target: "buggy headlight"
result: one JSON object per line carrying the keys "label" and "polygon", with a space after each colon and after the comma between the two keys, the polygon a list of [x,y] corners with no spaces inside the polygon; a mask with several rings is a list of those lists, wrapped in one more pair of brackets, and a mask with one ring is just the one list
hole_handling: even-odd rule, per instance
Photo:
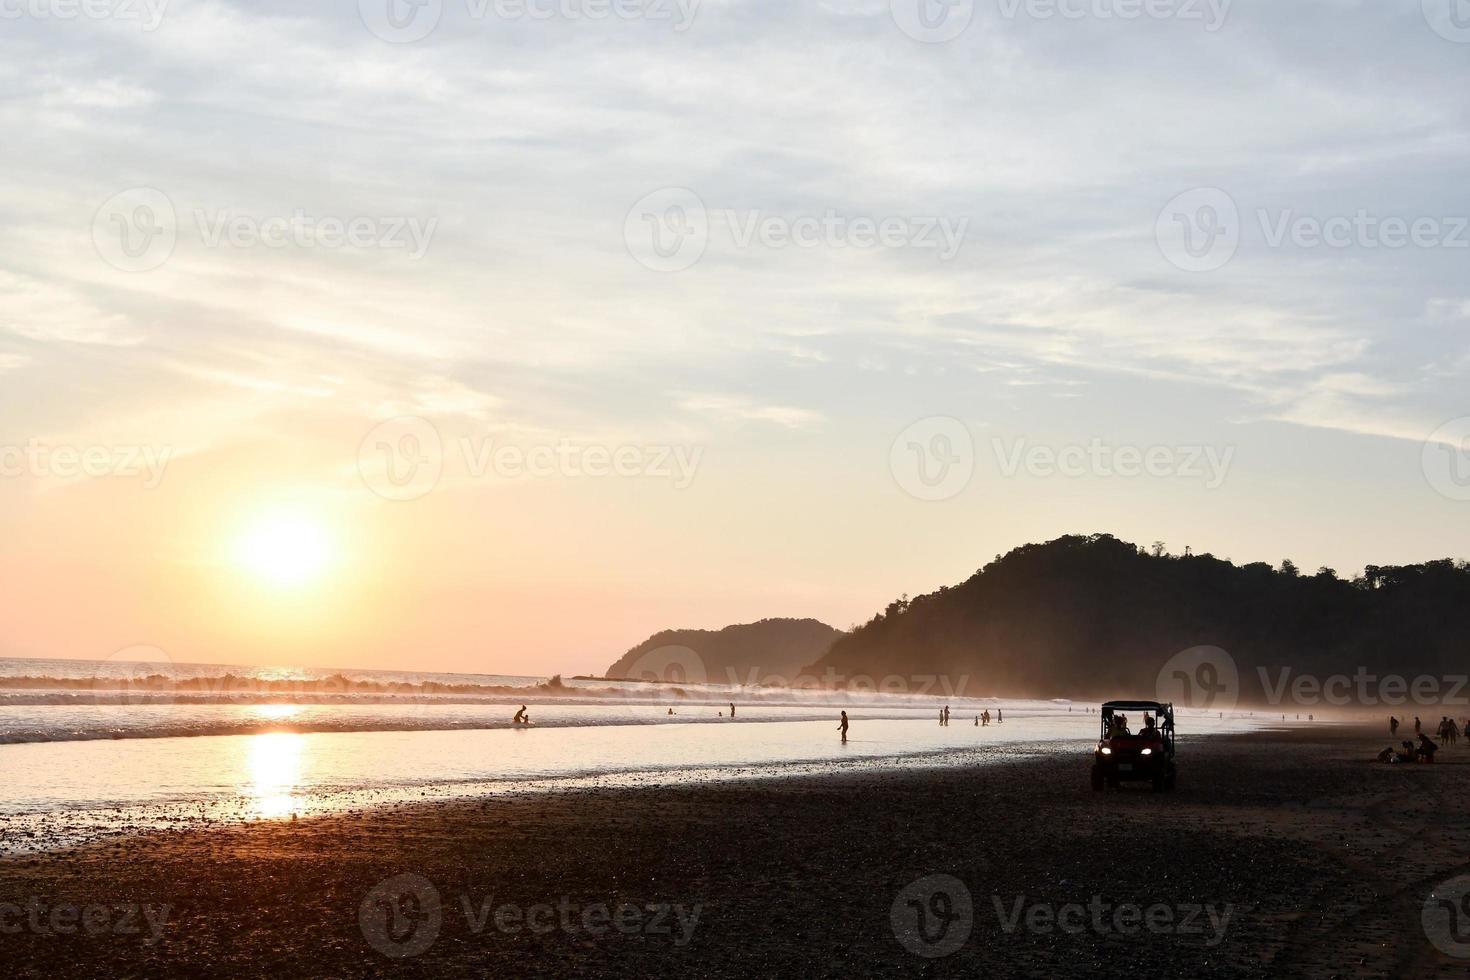
{"label": "buggy headlight", "polygon": [[1112,753],[1111,747],[1102,747],[1100,750],[1102,754],[1107,755]]}
{"label": "buggy headlight", "polygon": [[1152,748],[1142,748],[1140,755],[1147,756],[1152,754]]}

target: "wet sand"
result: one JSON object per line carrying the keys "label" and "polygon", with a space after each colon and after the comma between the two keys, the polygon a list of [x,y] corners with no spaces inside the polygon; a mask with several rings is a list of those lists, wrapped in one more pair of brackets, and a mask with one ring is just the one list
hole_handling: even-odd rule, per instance
{"label": "wet sand", "polygon": [[[1179,789],[1166,795],[1141,787],[1094,795],[1087,785],[1088,757],[1023,759],[973,768],[810,777],[697,786],[606,789],[395,807],[367,813],[141,835],[71,851],[0,859],[0,976],[634,976],[663,977],[1044,976],[1335,977],[1464,975],[1467,963],[1435,950],[1420,919],[1430,889],[1470,867],[1470,746],[1444,750],[1435,766],[1390,767],[1367,761],[1390,741],[1385,732],[1323,727],[1314,730],[1181,739]],[[140,909],[118,934],[132,905],[166,917],[155,943]],[[91,906],[91,931],[55,907]],[[926,933],[914,935],[911,897],[927,912]],[[957,878],[971,895],[968,916],[953,882]]]}

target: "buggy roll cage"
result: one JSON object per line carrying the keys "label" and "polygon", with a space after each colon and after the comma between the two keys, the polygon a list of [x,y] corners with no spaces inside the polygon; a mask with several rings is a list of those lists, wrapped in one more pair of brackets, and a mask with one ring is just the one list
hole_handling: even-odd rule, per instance
{"label": "buggy roll cage", "polygon": [[1151,701],[1110,701],[1101,705],[1101,739],[1109,739],[1109,731],[1114,714],[1126,714],[1136,712],[1151,714],[1155,717],[1158,730],[1167,752],[1171,757],[1174,752],[1175,733],[1174,710],[1172,703],[1166,703]]}

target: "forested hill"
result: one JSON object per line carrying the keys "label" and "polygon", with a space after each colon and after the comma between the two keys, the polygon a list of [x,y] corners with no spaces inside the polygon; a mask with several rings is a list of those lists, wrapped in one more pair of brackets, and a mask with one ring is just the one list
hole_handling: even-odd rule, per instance
{"label": "forested hill", "polygon": [[682,629],[661,631],[634,647],[608,668],[606,676],[614,678],[632,677],[727,683],[776,677],[791,678],[804,666],[822,656],[842,632],[814,619],[776,619],[725,627],[719,631]]}
{"label": "forested hill", "polygon": [[912,599],[901,599],[837,642],[807,672],[821,676],[970,676],[964,694],[1095,698],[1153,696],[1161,668],[1178,652],[1203,644],[1224,648],[1238,665],[1242,700],[1260,702],[1266,685],[1278,684],[1282,669],[1322,676],[1359,673],[1441,677],[1470,673],[1470,567],[1450,559],[1409,566],[1369,566],[1359,578],[1342,579],[1331,568],[1304,575],[1288,560],[1276,568],[1264,563],[1239,566],[1209,555],[1168,555],[1161,544],[1145,549],[1107,535],[1073,536],[1021,547],[991,562],[964,583]]}

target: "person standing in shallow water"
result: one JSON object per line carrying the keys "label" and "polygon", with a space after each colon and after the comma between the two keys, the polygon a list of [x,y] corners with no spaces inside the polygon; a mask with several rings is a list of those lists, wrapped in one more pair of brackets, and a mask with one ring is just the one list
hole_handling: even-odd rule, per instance
{"label": "person standing in shallow water", "polygon": [[730,710],[730,717],[733,719],[735,716],[735,706],[733,702],[729,704]]}
{"label": "person standing in shallow water", "polygon": [[839,728],[842,743],[846,743],[848,739],[849,720],[846,712],[844,709],[841,713],[841,718]]}

